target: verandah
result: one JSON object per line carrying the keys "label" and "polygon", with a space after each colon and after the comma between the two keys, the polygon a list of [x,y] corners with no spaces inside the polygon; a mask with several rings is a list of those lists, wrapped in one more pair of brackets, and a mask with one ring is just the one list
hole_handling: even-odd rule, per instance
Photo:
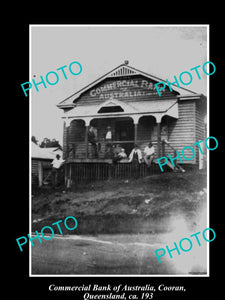
{"label": "verandah", "polygon": [[[151,139],[155,148],[155,153],[157,157],[161,157],[161,139],[168,139],[168,120],[172,121],[172,117],[164,116],[159,124],[156,120],[154,116],[142,116],[136,123],[131,117],[109,118],[97,118],[90,121],[89,126],[86,126],[85,121],[80,119],[73,120],[67,128],[64,128],[64,159],[71,161],[74,159],[95,159],[93,158],[104,159],[109,157],[106,157],[108,146],[114,147],[119,144],[125,151],[128,157],[135,144],[137,144],[143,152],[145,145],[146,147]],[[90,141],[88,136],[90,128],[94,128],[96,146],[92,143]],[[111,134],[110,139],[105,138],[109,127],[110,128]]]}
{"label": "verandah", "polygon": [[[107,149],[114,147],[119,144],[124,149],[128,157],[133,148],[134,144],[138,144],[142,152],[151,139],[155,148],[155,159],[149,169],[144,162],[140,165],[139,173],[139,177],[142,177],[160,173],[160,169],[156,163],[156,158],[160,156],[163,149],[161,139],[168,139],[168,118],[172,121],[171,117],[165,116],[162,118],[161,123],[157,123],[154,116],[143,116],[135,123],[131,117],[107,118],[98,118],[91,120],[89,126],[85,126],[85,122],[81,119],[72,121],[67,129],[66,136],[66,145],[64,145],[64,153],[66,160],[66,184],[69,185],[76,182],[91,182],[97,180],[106,180],[112,178],[116,178],[127,179],[132,177],[132,166],[128,159],[113,165],[113,160],[106,157]],[[88,132],[91,127],[96,129],[96,145],[97,153],[95,152],[93,144],[88,139]],[[110,127],[111,133],[111,139],[107,141],[106,136],[108,127]]]}

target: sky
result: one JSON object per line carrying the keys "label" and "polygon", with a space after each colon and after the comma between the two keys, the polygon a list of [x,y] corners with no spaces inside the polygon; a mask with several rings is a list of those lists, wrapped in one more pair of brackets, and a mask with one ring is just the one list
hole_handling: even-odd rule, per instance
{"label": "sky", "polygon": [[[48,72],[53,71],[59,73],[59,80],[57,84],[51,86],[47,84],[47,89],[40,85],[38,93],[33,86],[31,90],[31,113],[30,118],[31,132],[40,142],[46,137],[51,139],[56,138],[62,145],[63,131],[63,111],[56,106],[60,102],[96,79],[128,60],[130,66],[158,77],[172,81],[174,75],[178,76],[182,71],[188,71],[195,66],[202,65],[210,59],[207,55],[207,27],[203,25],[162,26],[114,25],[90,25],[86,26],[70,25],[30,25],[30,63],[29,82],[33,79],[38,83],[41,76],[45,77]],[[193,76],[192,83],[185,87],[195,92],[207,95],[207,75],[200,71],[202,79]],[[70,74],[68,67],[73,61],[78,61],[82,66],[82,72],[77,76]],[[67,80],[55,69],[67,65]],[[73,71],[76,72],[76,64]],[[50,80],[54,80],[54,76]]]}

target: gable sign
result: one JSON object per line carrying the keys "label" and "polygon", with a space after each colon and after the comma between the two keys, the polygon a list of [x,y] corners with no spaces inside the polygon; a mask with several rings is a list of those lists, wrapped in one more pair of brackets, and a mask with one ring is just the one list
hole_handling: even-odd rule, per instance
{"label": "gable sign", "polygon": [[[145,79],[128,79],[124,80],[114,80],[108,83],[106,83],[94,89],[91,89],[89,93],[90,97],[96,97],[103,100],[112,98],[116,99],[121,98],[131,98],[136,97],[151,96],[155,95],[158,96],[158,94],[153,82],[149,80]],[[164,94],[167,90],[166,89],[162,91]],[[159,89],[162,86],[158,85]]]}

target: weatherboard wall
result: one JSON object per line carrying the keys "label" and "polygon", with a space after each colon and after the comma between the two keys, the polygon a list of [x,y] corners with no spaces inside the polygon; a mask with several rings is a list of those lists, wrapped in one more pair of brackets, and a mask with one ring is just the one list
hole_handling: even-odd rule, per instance
{"label": "weatherboard wall", "polygon": [[[172,119],[168,121],[168,139],[171,146],[181,154],[183,148],[192,145],[195,141],[195,101],[179,101],[178,106],[178,119]],[[173,150],[166,145],[165,148],[165,153],[167,157],[169,153],[173,158]],[[192,157],[192,152],[188,148],[184,153],[187,158]],[[193,158],[191,161],[185,160],[185,163],[189,163],[193,164],[196,163],[196,158]]]}

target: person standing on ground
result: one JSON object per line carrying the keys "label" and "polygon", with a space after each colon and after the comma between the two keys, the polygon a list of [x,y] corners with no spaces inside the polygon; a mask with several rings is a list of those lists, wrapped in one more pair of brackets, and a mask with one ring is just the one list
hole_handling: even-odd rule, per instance
{"label": "person standing on ground", "polygon": [[65,161],[66,160],[61,159],[60,155],[58,154],[57,154],[55,159],[51,162],[52,166],[52,170],[53,182],[54,187],[56,187],[58,185],[58,181],[59,173],[61,167]]}
{"label": "person standing on ground", "polygon": [[139,177],[141,161],[142,161],[142,155],[141,150],[140,150],[138,145],[136,144],[135,143],[134,148],[131,152],[129,156],[129,160],[131,163],[131,167],[132,173],[135,179],[137,179]]}

